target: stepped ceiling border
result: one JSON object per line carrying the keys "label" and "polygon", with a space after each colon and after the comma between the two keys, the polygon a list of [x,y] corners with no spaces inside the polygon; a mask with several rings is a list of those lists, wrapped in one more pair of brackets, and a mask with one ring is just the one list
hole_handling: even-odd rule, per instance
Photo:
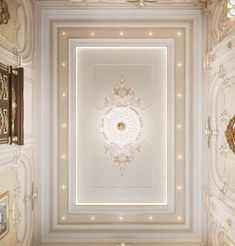
{"label": "stepped ceiling border", "polygon": [[[48,136],[49,122],[44,118],[48,115],[50,107],[48,108],[49,71],[49,59],[45,58],[48,55],[50,38],[56,38],[57,34],[59,28],[70,28],[86,26],[92,27],[90,18],[106,20],[100,26],[107,27],[112,25],[117,27],[123,26],[124,20],[128,26],[130,25],[146,27],[156,26],[162,19],[162,26],[167,25],[169,28],[170,21],[175,22],[174,27],[186,28],[189,25],[184,23],[184,19],[188,21],[197,29],[201,23],[201,13],[198,7],[190,7],[191,10],[165,9],[165,11],[154,8],[139,9],[135,7],[123,12],[121,8],[115,8],[101,9],[94,7],[71,8],[66,1],[49,2],[45,1],[36,1],[37,13],[38,18],[37,21],[38,30],[41,30],[41,36],[39,33],[36,39],[39,43],[37,53],[41,55],[41,62],[38,64],[39,68],[39,81],[42,81],[41,93],[42,99],[41,104],[43,112],[41,121],[42,127],[42,134],[43,138]],[[51,222],[48,221],[49,217],[47,214],[49,202],[45,197],[48,189],[48,180],[43,176],[41,182],[42,189],[45,194],[41,193],[42,197],[41,206],[45,207],[39,219],[41,224],[39,225],[41,238],[38,238],[42,245],[58,244],[62,245],[66,245],[74,243],[78,244],[91,243],[88,245],[116,245],[121,242],[127,237],[134,234],[123,234],[122,238],[111,238],[104,234],[105,238],[97,240],[105,230],[101,230],[100,233],[95,235],[97,243],[92,242],[91,234],[87,234],[89,225],[84,225],[83,229],[79,233],[81,237],[78,236],[78,230],[75,238],[73,232],[77,228],[81,228],[80,225],[73,224],[69,225],[58,223],[56,216]],[[181,245],[187,237],[188,245],[194,244],[195,245],[203,245],[202,233],[203,229],[201,227],[193,233],[179,235],[183,241],[177,243],[175,240],[176,233],[171,234],[171,245]],[[48,150],[47,142],[41,142],[42,151],[41,156],[42,173],[47,173],[49,162],[47,148]],[[156,243],[156,245],[165,245],[167,239],[160,238],[160,241],[156,242],[156,235],[153,239],[151,232],[150,234],[143,231],[143,235],[150,237],[144,239],[143,245],[149,245],[152,243]],[[200,214],[203,210],[200,195],[200,191],[194,192],[199,194],[198,203],[194,203]],[[137,245],[137,239],[130,239],[128,245]],[[195,45],[200,43],[199,36],[193,36],[198,41],[193,41]],[[51,61],[56,65],[58,57],[53,55],[54,59]],[[55,45],[51,51],[56,53],[58,47]],[[198,180],[194,180],[194,189],[196,189]],[[93,224],[92,229],[98,229],[100,228]],[[139,231],[138,226],[131,232]],[[199,92],[200,88],[195,88],[195,93]],[[133,23],[132,19],[138,19],[138,22]],[[200,172],[202,167],[198,167],[196,171]],[[99,26],[96,20],[94,28]],[[55,75],[56,71],[53,71],[51,74]],[[194,79],[198,81],[197,74]],[[57,117],[54,112],[52,117]],[[56,184],[55,178],[52,183]],[[86,20],[90,22],[86,25]],[[199,220],[204,219],[198,217]],[[187,229],[189,225],[185,225]]]}

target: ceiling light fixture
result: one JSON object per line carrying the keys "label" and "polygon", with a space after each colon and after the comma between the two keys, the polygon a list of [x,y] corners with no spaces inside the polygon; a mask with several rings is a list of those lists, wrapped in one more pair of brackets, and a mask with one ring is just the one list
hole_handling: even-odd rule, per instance
{"label": "ceiling light fixture", "polygon": [[227,16],[229,18],[231,18],[235,16],[235,0],[229,0],[227,4],[228,9]]}
{"label": "ceiling light fixture", "polygon": [[141,8],[145,7],[158,2],[159,1],[153,0],[129,0],[126,2],[137,4],[135,5]]}

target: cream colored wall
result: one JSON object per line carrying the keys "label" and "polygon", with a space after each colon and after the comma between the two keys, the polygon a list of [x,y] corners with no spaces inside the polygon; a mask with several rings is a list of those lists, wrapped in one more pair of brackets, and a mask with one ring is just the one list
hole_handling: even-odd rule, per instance
{"label": "cream colored wall", "polygon": [[207,43],[209,48],[205,53],[205,75],[206,79],[205,84],[205,132],[207,140],[205,147],[205,155],[207,162],[207,171],[208,185],[205,189],[205,196],[206,206],[208,210],[208,246],[235,245],[235,155],[230,149],[225,136],[225,132],[229,121],[235,114],[235,57],[235,38],[234,29],[235,17],[228,19],[226,15],[228,9],[225,3],[221,4],[221,0],[213,0],[207,9],[207,17],[209,23],[207,33],[209,33]]}
{"label": "cream colored wall", "polygon": [[17,173],[15,168],[1,168],[0,171],[0,194],[4,193],[8,191],[9,193],[9,232],[1,239],[0,240],[0,246],[14,246],[17,244],[16,237],[16,229],[14,223],[13,217],[17,218],[15,217],[18,215],[14,212],[16,212],[17,204],[14,198],[14,191],[17,185]]}
{"label": "cream colored wall", "polygon": [[14,44],[17,44],[17,32],[19,28],[19,24],[17,15],[17,11],[19,4],[17,0],[10,0],[6,1],[8,5],[8,9],[10,14],[10,18],[7,24],[1,24],[0,27],[0,34],[10,42]]}

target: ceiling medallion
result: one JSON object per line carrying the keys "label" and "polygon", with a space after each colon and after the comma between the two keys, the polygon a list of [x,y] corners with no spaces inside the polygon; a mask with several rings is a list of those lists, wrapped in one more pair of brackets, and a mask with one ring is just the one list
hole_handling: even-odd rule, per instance
{"label": "ceiling medallion", "polygon": [[235,155],[235,114],[234,117],[230,119],[226,129],[225,134],[227,141],[228,144],[230,148],[234,153]]}
{"label": "ceiling medallion", "polygon": [[145,7],[158,2],[157,0],[127,0],[127,2],[137,4],[135,5],[141,8]]}
{"label": "ceiling medallion", "polygon": [[0,0],[0,24],[7,24],[10,17],[9,10],[8,12],[8,7],[7,3],[3,0]]}
{"label": "ceiling medallion", "polygon": [[140,98],[136,99],[134,90],[132,88],[128,88],[123,77],[122,76],[120,81],[113,89],[113,93],[109,98],[105,98],[105,106],[109,108],[103,117],[102,124],[102,129],[101,129],[106,140],[105,153],[109,153],[114,163],[118,165],[122,176],[127,164],[131,163],[135,157],[135,152],[141,152],[141,145],[136,143],[136,142],[140,135],[142,130],[142,124],[141,119],[137,111],[133,107],[137,107],[140,103]]}

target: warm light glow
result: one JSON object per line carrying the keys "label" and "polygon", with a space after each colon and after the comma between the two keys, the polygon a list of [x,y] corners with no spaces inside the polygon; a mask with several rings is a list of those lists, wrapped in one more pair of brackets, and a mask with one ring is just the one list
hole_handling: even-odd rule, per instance
{"label": "warm light glow", "polygon": [[120,36],[123,36],[125,34],[122,32],[120,32]]}
{"label": "warm light glow", "polygon": [[95,217],[92,216],[91,219],[93,222],[95,219]]}
{"label": "warm light glow", "polygon": [[66,186],[64,185],[61,187],[64,191],[66,188]]}
{"label": "warm light glow", "polygon": [[60,219],[65,220],[66,220],[66,217],[64,216]]}
{"label": "warm light glow", "polygon": [[62,63],[62,66],[65,67],[66,65],[66,63]]}
{"label": "warm light glow", "polygon": [[152,36],[154,34],[151,32],[149,32],[149,36]]}
{"label": "warm light glow", "polygon": [[62,35],[65,36],[66,34],[66,32],[62,32]]}
{"label": "warm light glow", "polygon": [[151,216],[149,216],[149,220],[152,221],[153,219],[153,217]]}
{"label": "warm light glow", "polygon": [[123,216],[120,216],[119,219],[121,221],[125,220],[124,219]]}
{"label": "warm light glow", "polygon": [[182,190],[182,186],[178,185],[180,186],[177,186],[177,188],[178,190]]}
{"label": "warm light glow", "polygon": [[66,124],[64,124],[63,123],[62,128],[66,128]]}
{"label": "warm light glow", "polygon": [[180,125],[179,123],[177,126],[178,129],[181,129],[182,127],[181,123]]}
{"label": "warm light glow", "polygon": [[181,221],[182,219],[181,215],[180,217],[179,215],[177,218],[178,221]]}
{"label": "warm light glow", "polygon": [[178,159],[182,159],[183,158],[181,154],[179,154],[178,157]]}
{"label": "warm light glow", "polygon": [[183,34],[180,32],[178,32],[177,35],[180,36]]}
{"label": "warm light glow", "polygon": [[65,159],[66,157],[66,155],[62,155],[62,159]]}
{"label": "warm light glow", "polygon": [[66,93],[62,93],[62,97],[66,97]]}
{"label": "warm light glow", "polygon": [[179,92],[177,96],[180,98],[182,97],[182,94],[180,93]]}
{"label": "warm light glow", "polygon": [[183,65],[180,63],[177,64],[179,68],[180,67]]}
{"label": "warm light glow", "polygon": [[91,32],[91,36],[95,36],[95,33],[93,32]]}

